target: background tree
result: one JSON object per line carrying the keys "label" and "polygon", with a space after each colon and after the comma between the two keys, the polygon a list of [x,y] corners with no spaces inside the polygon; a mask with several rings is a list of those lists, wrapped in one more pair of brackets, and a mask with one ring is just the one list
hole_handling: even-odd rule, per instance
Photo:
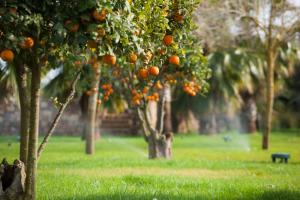
{"label": "background tree", "polygon": [[[279,1],[270,0],[258,1],[250,1],[246,2],[240,1],[229,1],[217,2],[209,3],[208,1],[203,8],[206,8],[206,14],[210,5],[214,5],[220,15],[219,22],[224,19],[223,27],[228,28],[227,24],[231,23],[232,27],[229,32],[232,36],[238,35],[242,38],[258,38],[263,45],[263,60],[266,61],[266,79],[265,120],[264,125],[265,125],[263,137],[263,148],[267,149],[269,145],[269,135],[271,128],[271,124],[274,94],[274,75],[275,67],[281,44],[285,43],[291,39],[299,29],[299,8],[291,2],[285,0]],[[232,41],[232,37],[229,35],[225,35],[231,38],[227,41]],[[211,19],[214,15],[209,15]],[[204,24],[204,20],[202,20],[202,25]],[[209,27],[204,25],[202,27]],[[206,31],[202,31],[203,34]],[[228,18],[223,18],[227,16]]]}

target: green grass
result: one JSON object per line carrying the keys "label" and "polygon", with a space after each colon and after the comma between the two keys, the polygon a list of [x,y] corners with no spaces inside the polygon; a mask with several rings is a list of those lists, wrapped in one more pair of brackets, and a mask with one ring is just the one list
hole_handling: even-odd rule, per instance
{"label": "green grass", "polygon": [[[210,137],[193,135],[175,138],[174,145],[174,157],[172,161],[162,160],[147,160],[146,144],[142,138],[116,138],[105,137],[96,143],[96,154],[92,156],[84,155],[84,144],[79,138],[63,137],[56,137],[52,138],[40,161],[38,169],[38,199],[69,200],[100,200],[104,199],[151,200],[155,199],[159,200],[206,199],[284,199],[300,199],[300,134],[274,133],[271,138],[271,147],[269,151],[261,151],[261,136],[257,134],[252,136],[244,135],[230,134],[232,141],[227,143],[223,141],[224,134]],[[18,156],[18,143],[12,137],[0,137],[0,157],[6,157],[11,161]],[[289,164],[271,163],[270,156],[272,152],[288,152],[292,156]],[[11,147],[7,146],[8,141],[13,142]]]}

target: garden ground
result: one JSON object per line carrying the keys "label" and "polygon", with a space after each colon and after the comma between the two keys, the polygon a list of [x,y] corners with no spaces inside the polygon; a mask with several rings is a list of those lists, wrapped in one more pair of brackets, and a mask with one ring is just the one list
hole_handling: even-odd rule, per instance
{"label": "garden ground", "polygon": [[[111,200],[115,199],[122,200],[152,200],[215,199],[284,199],[300,199],[300,134],[289,131],[271,134],[271,148],[267,151],[261,150],[261,134],[252,135],[222,134],[215,136],[201,136],[195,135],[177,136],[174,141],[174,160],[148,160],[146,142],[140,137],[133,138],[129,137],[122,138],[105,136],[96,143],[96,154],[92,156],[84,155],[84,144],[79,137],[56,137],[52,138],[40,161],[38,169],[38,200],[45,200],[101,200],[106,199]],[[18,154],[18,141],[13,137],[2,137],[0,139],[0,158],[5,157],[11,162]],[[291,154],[290,164],[272,163],[270,156],[272,152],[287,152]],[[224,139],[227,135],[231,140],[225,143]]]}

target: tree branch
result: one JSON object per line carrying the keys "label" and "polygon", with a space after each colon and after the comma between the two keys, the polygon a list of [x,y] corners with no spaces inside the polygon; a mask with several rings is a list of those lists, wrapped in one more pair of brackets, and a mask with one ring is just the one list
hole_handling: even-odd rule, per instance
{"label": "tree branch", "polygon": [[145,105],[142,109],[142,112],[144,116],[145,122],[147,126],[150,131],[150,135],[151,133],[152,135],[156,133],[156,131],[151,125],[147,111],[147,107]]}
{"label": "tree branch", "polygon": [[148,141],[149,133],[146,127],[147,127],[145,119],[142,112],[140,108],[137,108],[138,115],[140,122],[141,120],[143,131],[143,135],[145,140]]}
{"label": "tree branch", "polygon": [[53,123],[51,124],[50,128],[44,138],[38,149],[38,153],[37,158],[38,160],[40,158],[41,154],[46,146],[56,127],[64,111],[67,106],[71,101],[74,97],[76,90],[76,85],[79,79],[80,79],[81,71],[79,71],[76,76],[72,83],[70,92],[67,98],[63,104],[61,106],[55,118],[54,119]]}
{"label": "tree branch", "polygon": [[159,134],[162,134],[164,126],[164,122],[165,110],[165,104],[166,100],[165,97],[165,93],[164,95],[163,93],[162,98],[160,102],[160,114],[159,118],[160,116],[159,123]]}

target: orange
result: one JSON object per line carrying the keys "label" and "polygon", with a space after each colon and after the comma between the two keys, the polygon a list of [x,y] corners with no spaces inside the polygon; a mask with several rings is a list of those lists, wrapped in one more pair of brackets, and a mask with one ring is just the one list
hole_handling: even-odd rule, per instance
{"label": "orange", "polygon": [[12,50],[6,49],[7,50],[3,50],[0,55],[0,56],[4,61],[8,62],[12,62],[14,59],[14,54]]}
{"label": "orange", "polygon": [[171,46],[169,45],[173,44],[173,36],[171,35],[165,35],[164,39],[163,40],[163,41],[166,46]]}
{"label": "orange", "polygon": [[106,18],[106,10],[104,9],[101,10],[100,13],[95,9],[92,13],[93,18],[97,21],[101,22],[105,20]]}
{"label": "orange", "polygon": [[148,70],[144,68],[142,69],[140,69],[138,73],[138,76],[143,79],[146,79],[148,76]]}
{"label": "orange", "polygon": [[173,55],[169,57],[169,63],[175,65],[179,66],[180,64],[180,60],[178,56],[177,55]]}
{"label": "orange", "polygon": [[116,56],[115,55],[111,55],[107,54],[108,55],[104,55],[103,58],[103,62],[108,65],[115,65],[116,63]]}
{"label": "orange", "polygon": [[26,49],[32,48],[34,45],[34,40],[30,37],[28,37],[24,39],[21,44],[21,48]]}
{"label": "orange", "polygon": [[159,68],[155,66],[152,66],[148,68],[149,75],[150,74],[154,76],[158,76],[159,74]]}
{"label": "orange", "polygon": [[104,100],[105,102],[109,100],[109,96],[104,96]]}
{"label": "orange", "polygon": [[150,88],[147,87],[143,88],[143,89],[142,93],[145,94],[147,94],[149,90],[149,89]]}
{"label": "orange", "polygon": [[155,85],[155,88],[159,90],[162,89],[163,89],[163,87],[160,81],[157,81]]}
{"label": "orange", "polygon": [[129,58],[129,62],[134,64],[134,62],[135,64],[138,58],[136,54],[134,53],[130,53]]}
{"label": "orange", "polygon": [[97,102],[98,105],[101,105],[102,102],[101,99],[98,99]]}

